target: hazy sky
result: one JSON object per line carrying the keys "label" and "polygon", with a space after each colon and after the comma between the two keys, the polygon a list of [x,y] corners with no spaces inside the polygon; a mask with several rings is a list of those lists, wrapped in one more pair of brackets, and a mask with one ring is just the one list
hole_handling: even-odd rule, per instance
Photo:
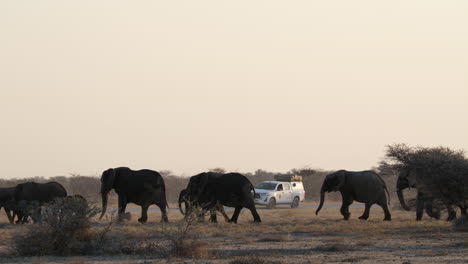
{"label": "hazy sky", "polygon": [[305,166],[328,169],[362,170],[375,166],[383,155],[386,144],[404,142],[413,145],[441,145],[468,150],[468,1],[348,1],[252,1],[120,1],[6,0],[0,2],[0,165],[2,178],[65,175],[72,173],[95,175],[110,167],[123,166],[139,169],[171,170],[188,176],[215,166],[243,172],[259,169],[282,171]]}

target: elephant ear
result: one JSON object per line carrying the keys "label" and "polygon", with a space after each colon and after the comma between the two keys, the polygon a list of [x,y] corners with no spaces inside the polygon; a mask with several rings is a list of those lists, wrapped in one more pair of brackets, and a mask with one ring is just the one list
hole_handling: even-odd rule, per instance
{"label": "elephant ear", "polygon": [[101,193],[106,193],[110,191],[113,187],[116,175],[115,169],[112,169],[112,168],[103,172],[101,179]]}
{"label": "elephant ear", "polygon": [[199,189],[199,194],[200,194],[204,193],[209,182],[209,174],[207,173],[201,173],[199,179],[199,185],[198,191]]}
{"label": "elephant ear", "polygon": [[414,169],[410,170],[409,170],[406,178],[410,187],[416,187],[418,179],[417,178],[418,174],[420,174],[421,169],[417,168]]}
{"label": "elephant ear", "polygon": [[346,172],[345,170],[341,170],[337,172],[336,171],[335,178],[337,191],[338,190],[345,184],[346,180]]}

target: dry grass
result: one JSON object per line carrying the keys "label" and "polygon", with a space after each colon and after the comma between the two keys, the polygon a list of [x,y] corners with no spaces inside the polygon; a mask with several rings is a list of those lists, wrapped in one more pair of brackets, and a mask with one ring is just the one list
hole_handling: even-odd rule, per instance
{"label": "dry grass", "polygon": [[[107,256],[104,264],[111,263],[124,257],[133,259],[127,263],[142,263],[142,259],[151,263],[176,262],[199,262],[192,259],[199,260],[203,263],[275,263],[295,263],[300,259],[300,263],[347,262],[392,263],[392,256],[396,251],[399,256],[413,256],[412,263],[424,263],[423,259],[441,263],[453,261],[463,262],[468,259],[468,249],[466,245],[466,238],[463,233],[455,232],[451,223],[426,218],[421,222],[414,221],[414,212],[393,211],[393,221],[382,221],[383,215],[380,208],[376,207],[371,209],[371,217],[367,222],[356,219],[362,213],[362,209],[351,209],[351,221],[342,221],[338,208],[325,208],[318,217],[310,209],[293,209],[259,210],[263,223],[253,225],[251,213],[244,209],[237,225],[223,222],[216,224],[208,223],[194,223],[189,235],[177,242],[186,223],[178,212],[173,211],[169,213],[169,223],[164,224],[160,223],[160,213],[149,213],[149,221],[145,224],[138,223],[135,216],[129,221],[115,224],[108,234],[107,240],[115,242],[106,245],[98,255]],[[13,234],[24,228],[20,226],[6,225],[5,229],[0,229],[0,236],[7,239],[0,242],[0,247],[9,243]],[[93,221],[89,232],[99,232],[107,226],[105,222]],[[90,257],[80,256],[80,262],[89,263]],[[31,263],[31,259],[20,261],[14,258],[18,263]],[[413,257],[421,258],[419,262]]]}
{"label": "dry grass", "polygon": [[289,233],[285,235],[280,234],[276,234],[266,235],[261,236],[261,238],[256,240],[256,242],[288,242],[292,241],[292,238],[290,233]]}

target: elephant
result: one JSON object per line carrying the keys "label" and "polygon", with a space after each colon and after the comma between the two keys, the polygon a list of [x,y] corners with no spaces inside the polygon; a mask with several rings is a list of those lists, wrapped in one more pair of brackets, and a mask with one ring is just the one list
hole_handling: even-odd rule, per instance
{"label": "elephant", "polygon": [[[412,169],[405,167],[400,169],[398,177],[396,186],[398,199],[403,209],[409,211],[410,209],[406,204],[405,199],[403,194],[403,190],[410,188],[417,188],[416,220],[419,221],[422,219],[424,208],[426,209],[426,213],[431,217],[438,219],[440,219],[440,209],[438,206],[434,206],[434,198],[429,195],[419,188],[417,186],[417,180],[416,178],[418,173],[418,169]],[[447,209],[448,215],[447,221],[450,221],[456,219],[456,212],[454,208],[449,205],[445,205]]]}
{"label": "elephant", "polygon": [[16,224],[20,224],[29,223],[28,218],[30,217],[33,221],[34,223],[41,222],[42,205],[39,201],[35,200],[30,201],[24,200],[19,200],[21,201],[16,201],[12,208],[14,208],[14,212],[17,212],[18,218],[16,222]]}
{"label": "elephant", "polygon": [[[186,189],[183,189],[180,193],[178,201],[178,206],[180,211],[184,216],[185,218],[189,217],[191,213],[193,213],[194,209],[197,209],[193,207],[200,207],[197,205],[192,205],[192,203],[190,203],[190,197],[189,197]],[[218,203],[216,206],[210,209],[210,221],[216,223],[217,221],[217,216],[216,211],[219,211],[223,216],[226,222],[228,222],[229,218],[226,214],[222,205]],[[204,214],[201,214],[198,216],[201,221],[205,220],[204,219]],[[182,208],[182,203],[184,204],[185,208],[185,213]]]}
{"label": "elephant", "polygon": [[156,171],[145,169],[136,171],[126,167],[121,167],[117,168],[111,168],[103,172],[101,178],[102,212],[100,218],[101,220],[106,212],[107,206],[108,194],[113,188],[118,196],[118,218],[120,221],[126,218],[125,210],[128,203],[133,203],[141,206],[141,218],[137,219],[140,223],[144,223],[148,220],[147,212],[150,205],[155,204],[160,208],[163,222],[168,222],[166,207],[168,207],[166,195],[165,183],[161,175]]}
{"label": "elephant", "polygon": [[[14,193],[15,187],[10,187],[8,188],[0,188],[0,211],[2,207],[3,207],[7,216],[8,220],[10,223],[14,223],[15,213],[11,207],[11,202],[14,198]],[[12,216],[11,212],[12,213],[14,214]]]}
{"label": "elephant", "polygon": [[385,216],[384,220],[391,220],[391,216],[387,204],[387,195],[388,197],[388,203],[390,198],[388,192],[385,181],[376,173],[372,171],[361,171],[355,172],[343,170],[339,170],[326,176],[321,187],[320,198],[320,204],[316,211],[317,216],[323,205],[325,196],[325,192],[333,192],[340,191],[342,198],[342,205],[340,211],[344,218],[344,220],[349,220],[350,215],[349,210],[349,206],[355,201],[365,204],[365,209],[363,215],[358,218],[362,220],[368,220],[370,209],[373,204],[377,204],[383,208]]}
{"label": "elephant", "polygon": [[244,175],[237,173],[226,173],[204,172],[191,177],[187,186],[187,194],[191,199],[191,206],[196,205],[200,207],[203,211],[214,208],[219,204],[230,207],[234,207],[235,209],[234,213],[229,222],[233,223],[237,223],[238,217],[243,207],[248,208],[251,212],[256,223],[260,223],[261,219],[256,210],[254,203],[252,192],[255,194],[254,186],[252,184]]}
{"label": "elephant", "polygon": [[[38,183],[32,182],[27,182],[25,183],[19,184],[15,187],[14,194],[14,200],[17,205],[18,210],[17,211],[18,218],[17,223],[24,223],[28,215],[31,216],[40,216],[40,209],[43,204],[51,201],[56,198],[63,197],[67,197],[67,192],[63,186],[57,182]],[[33,217],[33,221],[36,222],[38,221],[38,217]]]}

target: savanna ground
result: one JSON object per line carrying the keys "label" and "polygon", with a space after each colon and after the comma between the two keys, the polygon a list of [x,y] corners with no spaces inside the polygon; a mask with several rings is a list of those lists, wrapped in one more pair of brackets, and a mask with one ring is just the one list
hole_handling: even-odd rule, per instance
{"label": "savanna ground", "polygon": [[[148,223],[144,224],[137,223],[140,214],[132,211],[132,220],[122,223],[114,223],[105,235],[110,248],[102,254],[87,256],[55,257],[24,257],[16,255],[11,247],[14,236],[22,231],[26,227],[6,224],[6,218],[2,210],[0,221],[0,262],[7,263],[160,263],[251,263],[255,264],[266,263],[405,263],[468,263],[468,233],[454,231],[452,223],[441,220],[433,220],[425,216],[423,221],[415,222],[415,212],[392,210],[393,221],[382,221],[383,213],[380,207],[373,205],[369,220],[365,221],[357,219],[362,213],[363,208],[351,208],[351,221],[342,221],[339,208],[329,207],[323,208],[319,216],[315,216],[315,209],[307,208],[291,209],[285,206],[272,210],[259,209],[263,223],[253,225],[251,213],[245,209],[241,213],[238,224],[226,224],[222,218],[218,215],[219,224],[213,224],[208,222],[188,224],[177,210],[171,210],[169,214],[170,223],[164,224],[160,223],[160,212],[151,212]],[[108,221],[94,221],[90,230],[104,230],[108,225]],[[178,241],[187,226],[189,229],[182,242],[187,243],[179,248],[173,246],[171,251],[166,250]],[[230,216],[232,211],[227,211]]]}

